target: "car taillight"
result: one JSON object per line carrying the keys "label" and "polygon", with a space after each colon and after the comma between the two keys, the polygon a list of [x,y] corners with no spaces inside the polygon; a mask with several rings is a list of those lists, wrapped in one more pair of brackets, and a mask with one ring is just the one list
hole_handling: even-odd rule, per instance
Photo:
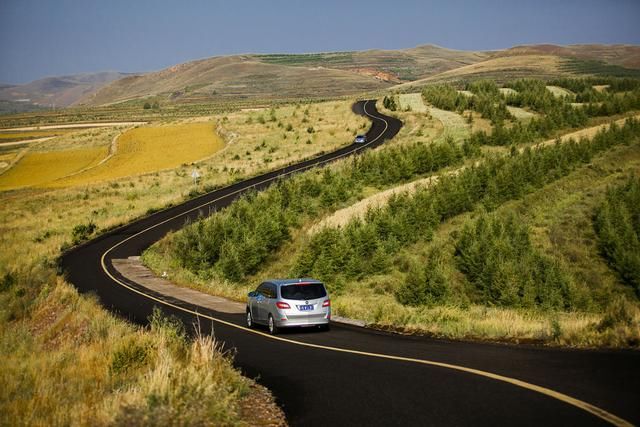
{"label": "car taillight", "polygon": [[322,307],[329,307],[330,305],[330,300],[328,299],[324,301],[322,305]]}
{"label": "car taillight", "polygon": [[285,302],[277,302],[276,305],[278,308],[283,309],[287,309],[291,308],[289,304]]}

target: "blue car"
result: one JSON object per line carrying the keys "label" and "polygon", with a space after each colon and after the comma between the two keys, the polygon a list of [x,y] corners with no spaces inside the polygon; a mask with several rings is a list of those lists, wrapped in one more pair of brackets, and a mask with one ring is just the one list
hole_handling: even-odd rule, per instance
{"label": "blue car", "polygon": [[367,139],[366,135],[357,135],[354,141],[354,143],[360,143],[358,144],[365,143],[366,143]]}

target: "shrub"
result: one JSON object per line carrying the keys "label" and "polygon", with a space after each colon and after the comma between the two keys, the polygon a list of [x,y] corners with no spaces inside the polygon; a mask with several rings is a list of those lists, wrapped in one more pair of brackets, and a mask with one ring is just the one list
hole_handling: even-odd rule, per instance
{"label": "shrub", "polygon": [[574,300],[570,278],[556,262],[537,251],[530,241],[528,228],[515,214],[502,218],[494,215],[482,214],[479,219],[465,226],[455,245],[455,258],[458,266],[478,292],[481,303],[508,307],[536,307],[548,309],[570,309]]}
{"label": "shrub", "polygon": [[148,360],[149,354],[149,349],[134,339],[129,339],[121,343],[114,351],[111,356],[111,361],[109,370],[114,374],[122,374],[139,368],[145,365]]}
{"label": "shrub", "polygon": [[619,275],[622,281],[632,287],[635,291],[637,296],[640,297],[640,178],[631,176],[625,184],[611,189],[607,192],[606,199],[598,209],[594,219],[594,225],[598,238],[598,242],[601,253],[611,266]]}
{"label": "shrub", "polygon": [[398,290],[395,295],[397,300],[403,304],[413,306],[432,305],[444,302],[449,294],[449,289],[442,265],[442,257],[438,254],[431,254],[425,266],[414,265],[408,273],[406,282]]}
{"label": "shrub", "polygon": [[96,224],[91,221],[87,222],[89,223],[83,224],[78,224],[72,229],[72,233],[73,243],[77,244],[88,239],[95,232],[97,228]]}

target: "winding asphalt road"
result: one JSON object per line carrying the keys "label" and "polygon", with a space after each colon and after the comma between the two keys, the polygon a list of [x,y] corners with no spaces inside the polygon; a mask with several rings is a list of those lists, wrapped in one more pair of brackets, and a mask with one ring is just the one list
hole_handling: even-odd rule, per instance
{"label": "winding asphalt road", "polygon": [[219,313],[154,293],[122,276],[112,267],[111,260],[137,255],[168,232],[180,228],[185,222],[226,206],[248,189],[263,189],[281,177],[312,168],[381,144],[399,131],[402,122],[377,112],[374,101],[362,101],[354,105],[354,111],[372,119],[367,146],[353,144],[331,153],[220,189],[116,229],[63,254],[60,263],[70,281],[82,292],[95,292],[104,306],[135,322],[144,324],[156,305],[192,326],[196,321],[225,343],[226,348],[236,348],[235,365],[244,372],[272,390],[292,425],[595,425],[640,423],[640,353],[632,351],[586,351],[452,341],[412,336],[408,337],[334,323],[331,332],[291,331],[273,338],[262,331],[243,328],[244,316]]}

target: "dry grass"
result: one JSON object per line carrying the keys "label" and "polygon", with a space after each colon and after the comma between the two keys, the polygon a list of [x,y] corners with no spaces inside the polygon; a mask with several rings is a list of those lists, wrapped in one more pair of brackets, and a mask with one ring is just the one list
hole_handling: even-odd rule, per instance
{"label": "dry grass", "polygon": [[556,97],[569,97],[573,96],[573,92],[567,89],[557,86],[553,86],[549,85],[545,87]]}
{"label": "dry grass", "polygon": [[536,114],[528,111],[522,108],[518,107],[510,106],[506,107],[510,114],[512,114],[516,119],[521,120],[527,120],[537,116],[536,115]]}
{"label": "dry grass", "polygon": [[[0,252],[0,273],[11,269],[22,260],[26,262],[44,254],[48,257],[54,257],[61,246],[71,241],[71,232],[74,226],[92,221],[101,230],[116,226],[141,216],[150,210],[182,201],[196,188],[190,175],[194,166],[184,165],[175,169],[82,186],[48,189],[28,188],[0,193],[0,246],[8,249]],[[302,149],[297,155],[312,156],[322,150],[328,150],[351,142],[352,136],[343,129],[345,139],[330,135],[329,131],[316,133],[316,144],[295,143],[295,139],[288,137],[281,152],[270,153],[268,147],[253,151],[260,136],[260,126],[246,125],[249,132],[243,127],[247,117],[258,112],[248,112],[225,121],[220,117],[221,122],[230,123],[238,133],[234,138],[227,140],[227,149],[200,163],[201,181],[198,187],[222,185],[239,178],[288,163],[285,153],[289,150]],[[349,127],[355,131],[366,120],[350,112],[350,102],[317,104],[309,106],[308,123],[317,123],[320,116],[329,110],[333,114],[335,122],[323,119],[322,126]],[[243,170],[239,166],[243,160],[233,160],[235,153],[251,152],[256,164]],[[279,132],[273,132],[264,136],[271,136],[270,143],[277,144]],[[297,116],[302,115],[307,106],[298,108]],[[260,160],[271,157],[271,163]],[[4,179],[4,175],[0,175],[0,183]]]}
{"label": "dry grass", "polygon": [[400,94],[399,99],[400,109],[404,111],[411,111],[416,112],[423,113],[427,112],[427,108],[423,101],[421,93],[411,93],[407,94]]}
{"label": "dry grass", "polygon": [[189,343],[175,326],[160,318],[155,319],[150,330],[142,330],[115,318],[103,310],[95,300],[81,296],[69,285],[58,278],[38,292],[29,317],[19,321],[6,323],[7,295],[3,293],[3,325],[0,331],[0,352],[3,362],[0,372],[0,424],[5,425],[153,425],[235,425],[254,421],[255,415],[242,412],[243,402],[253,397],[255,385],[233,369],[230,359],[210,337],[200,337]]}
{"label": "dry grass", "polygon": [[301,104],[271,109],[256,110],[233,113],[217,119],[220,132],[227,140],[229,146],[217,158],[220,166],[241,173],[253,173],[300,160],[318,153],[330,151],[353,140],[355,135],[369,126],[369,121],[363,117],[354,115],[351,109],[351,102],[337,101],[306,105]]}
{"label": "dry grass", "polygon": [[610,85],[594,85],[593,87],[596,91],[600,92],[604,92],[605,90],[609,88]]}
{"label": "dry grass", "polygon": [[470,91],[466,90],[458,90],[458,94],[459,93],[468,97],[473,97],[474,95],[474,93]]}
{"label": "dry grass", "polygon": [[[592,139],[599,131],[605,130],[609,128],[611,124],[609,123],[599,125],[590,127],[576,131],[565,134],[559,137],[560,141],[565,142],[571,139],[578,141],[582,138]],[[551,139],[534,145],[542,146],[554,144],[558,139]],[[613,122],[618,125],[623,125],[627,118],[621,118]],[[630,116],[635,118],[640,120],[640,115]]]}
{"label": "dry grass", "polygon": [[308,233],[313,234],[326,227],[330,227],[335,228],[344,226],[357,217],[363,220],[368,210],[384,206],[392,196],[403,194],[412,194],[419,188],[427,188],[438,182],[438,176],[432,176],[394,187],[374,194],[348,207],[338,210],[332,214],[324,218],[316,224],[309,228]]}
{"label": "dry grass", "polygon": [[444,140],[447,138],[451,138],[455,141],[460,141],[460,142],[469,136],[471,131],[470,126],[460,114],[444,110],[429,106],[429,112],[433,118],[437,119],[442,123],[444,130],[441,136],[438,140]]}
{"label": "dry grass", "polygon": [[504,96],[512,95],[516,95],[518,92],[515,90],[511,88],[499,88],[500,93]]}
{"label": "dry grass", "polygon": [[381,102],[377,102],[376,106],[379,111],[385,114],[399,118],[403,122],[403,126],[393,140],[386,143],[389,144],[399,145],[419,141],[433,141],[441,138],[444,132],[444,126],[442,122],[434,117],[429,113],[428,108],[426,112],[404,111],[391,111],[385,108]]}

